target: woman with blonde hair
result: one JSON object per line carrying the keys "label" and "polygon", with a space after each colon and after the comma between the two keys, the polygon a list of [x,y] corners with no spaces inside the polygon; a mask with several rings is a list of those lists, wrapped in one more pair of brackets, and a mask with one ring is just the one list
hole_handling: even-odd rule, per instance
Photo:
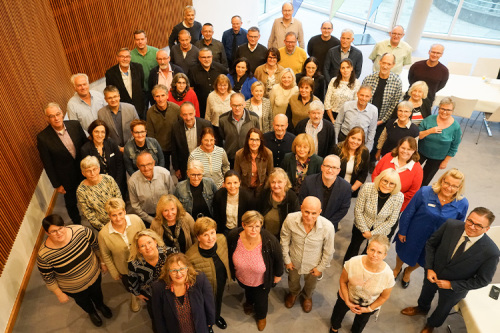
{"label": "woman with blonde hair", "polygon": [[228,77],[224,74],[220,74],[215,80],[213,84],[214,90],[209,94],[207,99],[206,108],[205,119],[211,122],[217,137],[216,138],[217,142],[221,145],[220,137],[218,136],[219,128],[219,119],[220,115],[231,110],[230,102],[230,98],[234,93],[232,86]]}
{"label": "woman with blonde hair", "polygon": [[269,98],[271,103],[271,108],[273,111],[273,117],[278,113],[285,114],[287,109],[290,98],[292,95],[298,92],[298,88],[295,80],[296,80],[293,70],[289,68],[285,68],[281,72],[278,83],[273,86],[270,92]]}
{"label": "woman with blonde hair", "polygon": [[158,280],[152,284],[152,304],[154,325],[158,331],[163,333],[192,332],[208,332],[215,321],[215,309],[213,296],[209,281],[203,272],[198,272],[184,254],[178,253],[169,256],[166,263],[163,267],[162,272]]}
{"label": "woman with blonde hair", "polygon": [[[355,217],[352,232],[351,242],[347,250],[344,258],[344,262],[357,255],[364,240],[368,240],[374,235],[380,234],[386,236],[390,233],[391,228],[396,222],[399,216],[400,210],[404,200],[404,195],[400,192],[401,184],[399,174],[393,169],[386,169],[379,174],[375,179],[373,183],[366,183],[362,187],[357,198],[354,213]],[[362,253],[366,253],[366,249]]]}
{"label": "woman with blonde hair", "polygon": [[157,204],[156,211],[156,215],[151,224],[151,229],[157,233],[163,240],[166,246],[174,248],[176,252],[180,252],[184,253],[193,244],[194,230],[194,221],[190,214],[186,212],[183,206],[177,198],[176,196],[169,194],[161,196]]}
{"label": "woman with blonde hair", "polygon": [[264,96],[265,86],[261,81],[257,81],[252,84],[251,89],[252,97],[246,100],[246,109],[255,112],[259,117],[260,128],[264,134],[272,130],[273,112],[272,112],[270,100]]}
{"label": "woman with blonde hair", "polygon": [[401,216],[399,224],[399,231],[395,238],[397,255],[396,266],[393,272],[396,279],[402,269],[403,263],[408,265],[403,272],[402,283],[403,288],[407,288],[410,281],[410,274],[420,266],[424,267],[425,263],[425,244],[432,234],[448,219],[455,219],[464,221],[466,217],[469,204],[467,199],[464,197],[465,185],[465,175],[457,169],[450,169],[441,176],[438,181],[431,186],[424,186],[415,194]]}

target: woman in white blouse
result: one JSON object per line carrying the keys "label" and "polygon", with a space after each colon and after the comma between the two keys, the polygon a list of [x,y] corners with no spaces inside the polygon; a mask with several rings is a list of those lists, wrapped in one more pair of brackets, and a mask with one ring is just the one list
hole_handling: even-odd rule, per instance
{"label": "woman in white blouse", "polygon": [[371,315],[378,311],[383,304],[388,300],[395,282],[390,267],[384,261],[390,246],[388,238],[382,235],[374,235],[369,242],[367,254],[354,257],[345,263],[340,279],[340,288],[338,294],[338,298],[333,310],[331,318],[331,332],[338,332],[345,314],[350,310],[356,315],[350,332],[358,333],[362,332]]}
{"label": "woman in white blouse", "polygon": [[215,137],[213,129],[208,127],[202,129],[200,143],[200,145],[191,152],[188,159],[188,163],[193,160],[197,160],[201,162],[204,168],[203,177],[209,177],[213,180],[218,189],[223,185],[223,176],[230,168],[230,167],[227,155],[224,149],[215,145]]}
{"label": "woman in white blouse", "polygon": [[334,124],[336,115],[345,102],[356,99],[357,95],[356,94],[360,87],[360,82],[356,78],[352,63],[350,59],[346,58],[341,61],[338,75],[336,77],[332,78],[329,84],[325,98],[325,105],[326,113],[330,121]]}
{"label": "woman in white blouse", "polygon": [[296,79],[293,70],[289,68],[285,68],[282,72],[280,77],[279,84],[275,84],[272,89],[270,93],[270,97],[271,107],[273,111],[273,118],[277,113],[285,114],[288,106],[290,97],[294,94],[298,92],[298,88],[296,84]]}
{"label": "woman in white blouse", "polygon": [[266,133],[272,130],[273,112],[272,114],[271,104],[269,99],[264,97],[264,93],[265,87],[261,81],[257,81],[252,84],[251,88],[251,92],[253,97],[246,101],[246,109],[255,112],[259,117],[260,128],[261,128],[263,133]]}
{"label": "woman in white blouse", "polygon": [[222,142],[218,136],[219,119],[220,115],[226,112],[231,110],[230,103],[230,97],[234,92],[230,83],[229,78],[225,75],[221,74],[215,79],[214,84],[214,90],[209,95],[207,99],[207,104],[206,108],[205,119],[211,122],[214,128],[214,133],[216,133],[216,137],[217,143]]}

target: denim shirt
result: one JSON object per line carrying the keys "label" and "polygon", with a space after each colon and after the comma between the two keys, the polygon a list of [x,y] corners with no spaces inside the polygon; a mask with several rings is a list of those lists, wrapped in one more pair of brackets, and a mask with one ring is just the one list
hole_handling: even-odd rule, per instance
{"label": "denim shirt", "polygon": [[[190,184],[189,179],[179,182],[175,190],[174,194],[179,200],[183,206],[186,211],[190,214],[192,214],[193,204],[193,199],[192,194],[190,188]],[[205,176],[202,180],[203,184],[203,190],[202,194],[205,201],[209,209],[211,215],[213,216],[213,209],[212,204],[215,193],[217,191],[217,187],[211,178],[205,178]]]}
{"label": "denim shirt", "polygon": [[[124,163],[127,173],[131,175],[138,170],[136,163],[136,157],[142,152],[137,148],[133,137],[124,145]],[[145,143],[147,148],[145,150],[151,153],[152,156],[155,161],[155,165],[158,166],[165,167],[165,163],[164,159],[163,152],[159,143],[155,138],[146,137]]]}

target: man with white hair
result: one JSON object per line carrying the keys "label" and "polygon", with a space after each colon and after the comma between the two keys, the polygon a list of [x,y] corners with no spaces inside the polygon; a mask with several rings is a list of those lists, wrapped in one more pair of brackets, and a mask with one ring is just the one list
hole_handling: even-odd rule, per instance
{"label": "man with white hair", "polygon": [[89,83],[88,76],[83,73],[78,73],[71,76],[70,80],[74,87],[75,93],[69,100],[67,104],[67,112],[69,120],[76,120],[80,122],[81,126],[86,134],[90,124],[97,119],[98,110],[107,105],[105,101],[103,93],[89,89]]}
{"label": "man with white hair", "polygon": [[266,147],[272,151],[273,155],[273,161],[274,167],[280,167],[286,153],[292,152],[292,146],[295,135],[287,131],[288,125],[288,117],[283,114],[277,114],[273,120],[273,129],[275,130],[263,134],[264,139]]}
{"label": "man with white hair", "polygon": [[351,45],[354,40],[354,32],[350,29],[344,29],[341,34],[340,45],[334,47],[329,50],[325,58],[323,70],[327,84],[332,79],[338,75],[340,67],[340,62],[347,57],[351,62],[355,72],[356,78],[359,78],[362,70],[363,56],[360,50]]}
{"label": "man with white hair", "polygon": [[323,158],[327,156],[336,142],[335,130],[334,126],[330,121],[323,118],[324,112],[324,106],[322,102],[316,99],[315,101],[311,102],[309,106],[308,117],[300,121],[294,129],[296,135],[303,133],[309,134],[313,139],[315,147],[315,153]]}
{"label": "man with white hair", "polygon": [[192,6],[189,5],[184,8],[183,13],[183,21],[179,23],[173,28],[169,38],[168,44],[170,49],[175,45],[179,43],[178,39],[178,35],[181,30],[185,30],[189,31],[192,38],[191,41],[193,44],[201,38],[201,33],[202,27],[201,22],[195,21],[196,9]]}
{"label": "man with white hair", "polygon": [[152,95],[152,90],[155,85],[161,84],[165,86],[170,90],[172,81],[174,76],[178,73],[184,73],[182,68],[170,62],[170,54],[168,49],[166,50],[160,49],[156,54],[156,61],[158,66],[152,68],[149,74],[148,91],[148,97],[152,106],[155,103],[154,98]]}
{"label": "man with white hair", "polygon": [[391,70],[391,72],[399,75],[402,71],[404,65],[409,65],[412,63],[411,54],[413,50],[410,45],[402,40],[405,34],[402,26],[398,25],[393,28],[389,34],[391,39],[384,40],[377,43],[374,47],[372,52],[369,57],[373,62],[373,72],[378,72],[380,69],[379,62],[384,54],[389,53],[395,55],[395,66]]}
{"label": "man with white hair", "polygon": [[302,23],[297,19],[293,17],[293,12],[294,10],[292,2],[285,2],[282,6],[282,17],[275,19],[272,27],[271,32],[268,43],[268,48],[274,47],[278,49],[285,46],[284,42],[286,34],[289,32],[294,32],[296,35],[299,42],[299,46],[303,49],[305,48],[303,28],[302,27]]}

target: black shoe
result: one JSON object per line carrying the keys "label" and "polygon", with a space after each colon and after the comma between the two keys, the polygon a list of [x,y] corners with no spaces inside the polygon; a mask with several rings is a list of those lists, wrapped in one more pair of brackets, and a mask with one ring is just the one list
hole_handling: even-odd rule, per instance
{"label": "black shoe", "polygon": [[111,309],[104,304],[96,308],[101,312],[104,317],[109,319],[110,318],[112,317],[112,313]]}
{"label": "black shoe", "polygon": [[394,279],[396,280],[394,281],[396,281],[400,274],[402,270],[402,268],[401,268]]}
{"label": "black shoe", "polygon": [[208,333],[214,333],[213,329],[210,325]]}
{"label": "black shoe", "polygon": [[95,326],[100,327],[101,327],[103,323],[101,318],[100,317],[97,312],[94,312],[89,314],[90,319]]}
{"label": "black shoe", "polygon": [[403,275],[401,281],[401,282],[403,289],[409,288],[408,287],[410,283],[410,281],[405,282],[404,280],[404,276],[406,271],[406,267],[404,271],[403,270]]}
{"label": "black shoe", "polygon": [[216,321],[216,325],[221,329],[225,329],[227,328],[227,324],[225,320],[221,317],[219,317]]}

